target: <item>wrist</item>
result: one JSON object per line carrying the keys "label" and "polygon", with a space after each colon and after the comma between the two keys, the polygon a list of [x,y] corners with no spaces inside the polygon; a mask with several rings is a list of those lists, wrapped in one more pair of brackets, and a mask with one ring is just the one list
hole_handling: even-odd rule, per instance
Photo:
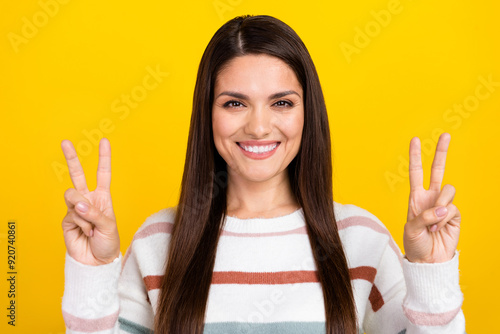
{"label": "wrist", "polygon": [[412,263],[416,263],[425,264],[423,263],[432,264],[443,263],[451,261],[454,258],[457,251],[456,250],[451,254],[442,255],[434,257],[421,258],[409,256],[406,254],[402,257],[405,259],[409,262]]}

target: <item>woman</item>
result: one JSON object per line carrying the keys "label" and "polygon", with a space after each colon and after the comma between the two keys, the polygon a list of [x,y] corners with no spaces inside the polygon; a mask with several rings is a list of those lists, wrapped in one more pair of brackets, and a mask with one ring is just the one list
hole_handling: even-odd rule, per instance
{"label": "woman", "polygon": [[458,244],[460,213],[452,203],[455,191],[449,184],[441,188],[449,134],[443,134],[438,142],[429,190],[424,189],[418,137],[412,140],[410,146],[410,196],[408,218],[404,234],[405,258],[400,252],[382,223],[367,211],[352,205],[333,202],[330,136],[325,103],[317,74],[307,49],[293,30],[281,21],[269,16],[242,16],[227,22],[215,34],[204,52],[198,72],[180,200],[176,207],[163,209],[146,219],[122,259],[118,233],[109,190],[111,177],[110,146],[106,138],[101,140],[96,189],[90,193],[72,143],[65,140],[62,145],[74,186],[65,193],[68,212],[62,223],[66,246],[66,284],[62,308],[68,332],[137,333],[200,333],[452,333],[463,333],[465,326],[461,306],[463,298],[458,283]]}

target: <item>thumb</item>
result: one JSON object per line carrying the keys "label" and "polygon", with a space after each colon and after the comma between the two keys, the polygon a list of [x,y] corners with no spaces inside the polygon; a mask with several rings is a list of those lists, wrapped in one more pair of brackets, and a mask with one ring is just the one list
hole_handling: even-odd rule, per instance
{"label": "thumb", "polygon": [[87,201],[80,201],[75,205],[75,209],[79,216],[80,216],[87,221],[95,225],[97,228],[102,229],[108,227],[111,222],[109,218],[104,215],[100,210]]}
{"label": "thumb", "polygon": [[406,224],[405,228],[409,234],[417,234],[421,232],[428,227],[438,223],[444,219],[447,216],[448,210],[446,206],[439,206],[430,208],[422,212],[417,216]]}

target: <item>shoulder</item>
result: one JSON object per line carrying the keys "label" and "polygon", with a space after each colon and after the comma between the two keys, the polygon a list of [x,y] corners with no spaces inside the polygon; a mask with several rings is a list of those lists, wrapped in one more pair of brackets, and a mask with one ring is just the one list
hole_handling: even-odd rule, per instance
{"label": "shoulder", "polygon": [[335,216],[339,230],[348,228],[353,227],[363,227],[367,229],[373,230],[377,232],[385,234],[389,234],[389,231],[379,218],[367,210],[353,204],[342,204],[334,201],[334,210]]}
{"label": "shoulder", "polygon": [[359,259],[371,258],[373,259],[381,257],[383,253],[388,247],[398,256],[399,250],[389,231],[379,218],[367,210],[358,206],[351,204],[342,204],[334,201],[334,211],[340,238],[341,238],[347,257],[351,259],[356,259],[356,262],[363,262]]}
{"label": "shoulder", "polygon": [[141,271],[148,272],[151,267],[156,268],[163,263],[167,248],[169,243],[171,232],[175,217],[177,206],[164,208],[148,216],[135,233],[124,257],[123,266],[132,253]]}
{"label": "shoulder", "polygon": [[171,233],[175,218],[177,206],[164,208],[153,213],[145,219],[145,220],[138,229],[133,236],[131,244],[136,251],[143,248],[149,248],[167,244],[170,238]]}
{"label": "shoulder", "polygon": [[175,220],[177,206],[173,206],[171,207],[167,207],[155,212],[148,216],[135,233],[134,238],[139,237],[149,230],[161,230],[161,226],[166,227],[162,230],[169,230],[168,226],[172,226]]}
{"label": "shoulder", "polygon": [[373,214],[367,210],[356,205],[352,204],[344,204],[334,201],[334,210],[337,221],[341,221],[348,218],[352,219],[361,218],[366,220],[367,219],[372,221],[378,225],[385,227],[378,217]]}

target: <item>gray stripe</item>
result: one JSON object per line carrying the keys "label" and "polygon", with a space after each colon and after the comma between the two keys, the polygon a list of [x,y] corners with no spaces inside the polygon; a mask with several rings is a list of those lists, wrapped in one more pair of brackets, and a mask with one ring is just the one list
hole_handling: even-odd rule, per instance
{"label": "gray stripe", "polygon": [[[204,334],[249,334],[253,333],[266,334],[301,334],[305,332],[309,334],[324,334],[326,330],[324,322],[289,322],[267,323],[225,322],[221,322],[217,323],[205,323],[204,328]],[[133,334],[155,334],[152,330],[129,320],[119,317],[120,329]],[[406,334],[406,329],[404,329],[397,334]]]}
{"label": "gray stripe", "polygon": [[133,334],[153,334],[154,332],[150,329],[141,325],[126,319],[119,317],[118,321],[120,325],[120,329]]}
{"label": "gray stripe", "polygon": [[287,322],[265,323],[230,322],[220,322],[216,323],[206,323],[204,329],[204,334],[249,334],[253,333],[264,334],[301,334],[305,333],[312,334],[324,334],[326,330],[324,322]]}

